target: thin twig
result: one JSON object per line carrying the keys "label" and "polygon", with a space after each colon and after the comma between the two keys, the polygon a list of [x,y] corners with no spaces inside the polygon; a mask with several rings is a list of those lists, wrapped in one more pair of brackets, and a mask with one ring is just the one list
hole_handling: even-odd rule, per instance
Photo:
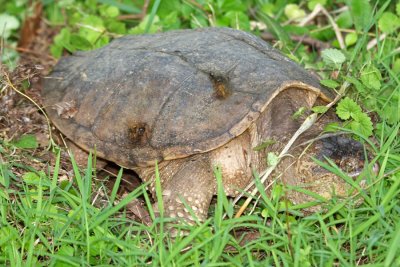
{"label": "thin twig", "polygon": [[317,4],[312,12],[299,23],[299,26],[304,26],[310,21],[315,18],[318,14],[322,12],[328,19],[330,23],[332,26],[341,49],[345,49],[345,45],[340,29],[332,17],[329,13],[321,4]]}
{"label": "thin twig", "polygon": [[141,20],[143,15],[141,14],[143,13],[138,13],[140,14],[129,14],[121,15],[116,18],[119,20],[128,20],[130,19],[135,20],[139,20],[137,19]]}
{"label": "thin twig", "polygon": [[304,26],[314,19],[321,11],[320,6],[321,5],[316,5],[313,11],[308,15],[301,20],[298,24],[300,26]]}
{"label": "thin twig", "polygon": [[[322,49],[329,48],[330,46],[328,43],[320,41],[316,39],[307,36],[289,35],[290,39],[296,42],[298,42],[314,47],[319,50]],[[270,33],[269,32],[265,32],[261,34],[261,37],[262,39],[267,41],[276,40],[276,37]]]}
{"label": "thin twig", "polygon": [[142,13],[142,18],[144,18],[146,16],[149,5],[150,0],[145,0],[143,5],[141,15]]}
{"label": "thin twig", "polygon": [[368,42],[367,46],[367,50],[371,50],[372,48],[378,44],[378,40],[381,41],[383,41],[387,36],[386,32],[385,34],[384,32],[383,34],[379,36],[379,38],[376,37],[369,42]]}
{"label": "thin twig", "polygon": [[145,0],[145,1],[142,8],[141,12],[138,14],[129,14],[121,15],[116,18],[119,20],[130,20],[128,19],[137,20],[143,20],[145,17],[146,16],[149,5],[150,0]]}
{"label": "thin twig", "polygon": [[44,57],[54,62],[56,62],[56,60],[55,58],[51,56],[46,54],[38,53],[29,49],[24,48],[20,47],[15,47],[6,44],[5,47],[12,49],[16,51],[28,54],[30,54],[37,57],[42,58]]}

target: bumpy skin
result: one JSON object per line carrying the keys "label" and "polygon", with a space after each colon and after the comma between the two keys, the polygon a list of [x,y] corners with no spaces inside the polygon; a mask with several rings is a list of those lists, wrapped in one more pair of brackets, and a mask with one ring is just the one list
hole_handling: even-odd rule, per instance
{"label": "bumpy skin", "polygon": [[[316,78],[253,35],[241,31],[224,28],[205,28],[207,29],[175,31],[153,35],[127,36],[116,40],[106,47],[91,52],[79,53],[62,59],[45,82],[43,94],[46,111],[53,122],[67,137],[86,150],[95,148],[99,156],[136,171],[145,181],[154,181],[154,164],[158,160],[167,216],[191,218],[191,211],[201,219],[205,219],[212,195],[216,193],[216,184],[212,169],[217,165],[222,167],[225,192],[233,196],[251,180],[253,170],[261,171],[265,166],[265,149],[257,152],[253,149],[266,140],[274,139],[277,143],[267,151],[278,150],[302,122],[292,119],[291,115],[301,107],[311,107],[315,101],[325,101],[329,99]],[[284,167],[290,175],[281,179],[295,185],[301,184],[300,180],[293,179],[300,171],[292,166],[293,160],[286,162]],[[319,180],[321,174],[310,168],[306,181]],[[331,179],[332,185],[325,186],[327,192],[332,192],[332,188],[341,188],[344,184]],[[321,126],[317,124],[308,136],[314,136],[321,131]],[[293,195],[291,200],[297,203],[302,202],[303,196]],[[312,162],[308,156],[303,162]]]}

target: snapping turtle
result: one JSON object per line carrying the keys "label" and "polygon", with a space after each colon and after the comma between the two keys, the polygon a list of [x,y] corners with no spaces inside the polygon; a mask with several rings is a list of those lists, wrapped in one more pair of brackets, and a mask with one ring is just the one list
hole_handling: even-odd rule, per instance
{"label": "snapping turtle", "polygon": [[[57,128],[71,140],[85,150],[96,149],[98,156],[134,170],[145,181],[152,181],[150,189],[154,195],[155,165],[157,161],[161,179],[163,198],[166,216],[191,218],[191,211],[201,220],[205,220],[212,196],[216,193],[216,180],[213,173],[213,166],[221,166],[225,192],[233,197],[251,181],[253,170],[260,172],[266,168],[265,152],[280,150],[303,121],[295,119],[292,115],[302,107],[310,109],[317,101],[321,104],[330,101],[331,94],[320,86],[318,79],[281,54],[259,38],[242,31],[225,28],[205,28],[196,30],[182,30],[148,35],[126,36],[115,40],[107,46],[90,52],[80,52],[61,59],[45,82],[42,94],[48,115]],[[294,157],[288,157],[281,163],[280,170],[284,172],[281,178],[284,183],[303,187],[328,198],[335,194],[346,194],[346,183],[338,177],[326,171],[315,164],[311,157],[330,156],[350,172],[362,167],[362,145],[342,137],[335,137],[325,141],[316,142],[305,155],[298,158],[304,147],[293,149],[291,153]],[[316,136],[322,131],[324,124],[335,119],[331,116],[324,116],[298,143]],[[311,197],[291,190],[286,196],[294,203],[309,201]],[[272,139],[275,144],[263,148],[262,143]],[[348,162],[356,157],[356,164],[348,168]]]}

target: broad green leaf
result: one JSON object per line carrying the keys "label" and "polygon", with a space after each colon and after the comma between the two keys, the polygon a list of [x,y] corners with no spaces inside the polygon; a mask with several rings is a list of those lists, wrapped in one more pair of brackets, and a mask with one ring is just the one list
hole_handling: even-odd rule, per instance
{"label": "broad green leaf", "polygon": [[20,138],[15,141],[11,142],[15,147],[23,149],[34,149],[38,147],[38,143],[36,139],[35,135],[29,134],[25,134],[27,135],[22,135]]}
{"label": "broad green leaf", "polygon": [[394,14],[390,12],[385,12],[381,17],[378,22],[378,26],[381,31],[385,33],[391,33],[393,32],[400,27],[400,18]]}
{"label": "broad green leaf", "polygon": [[250,30],[250,22],[249,18],[245,13],[236,11],[228,11],[225,15],[224,17],[228,18],[230,23],[229,27],[233,28],[248,31]]}
{"label": "broad green leaf", "polygon": [[242,12],[246,12],[246,3],[245,1],[237,0],[223,0],[225,1],[220,1],[221,4],[220,7],[221,10]]}
{"label": "broad green leaf", "polygon": [[302,35],[309,35],[310,32],[308,28],[304,27],[302,27],[294,25],[286,25],[283,27],[285,31],[289,34]]}
{"label": "broad green leaf", "polygon": [[50,51],[52,55],[56,58],[60,58],[62,55],[62,54],[64,47],[56,44],[52,44],[50,47]]}
{"label": "broad green leaf", "polygon": [[109,20],[111,21],[106,22],[106,27],[109,32],[120,34],[126,34],[126,25],[125,23],[114,20]]}
{"label": "broad green leaf", "polygon": [[354,45],[357,41],[358,40],[358,36],[357,33],[350,33],[345,36],[345,43],[347,47]]}
{"label": "broad green leaf", "polygon": [[185,6],[189,8],[191,13],[194,10],[187,4],[182,4],[180,0],[169,0],[167,1],[161,1],[157,11],[157,15],[162,19],[164,19],[164,17],[166,17],[172,12],[177,11]]}
{"label": "broad green leaf", "polygon": [[177,29],[181,28],[181,20],[180,20],[178,11],[173,11],[162,19],[162,24],[163,30],[168,31],[168,30]]}
{"label": "broad green leaf", "polygon": [[380,71],[374,66],[370,64],[362,70],[361,75],[361,77],[360,77],[363,84],[370,89],[379,90],[381,86],[381,82],[382,78]]}
{"label": "broad green leaf", "polygon": [[285,6],[284,12],[287,18],[292,20],[299,19],[305,17],[306,14],[307,13],[296,4],[289,4]]}
{"label": "broad green leaf", "polygon": [[115,6],[110,6],[104,5],[100,7],[99,10],[100,15],[107,18],[115,18],[120,15],[120,13],[119,9]]}
{"label": "broad green leaf", "polygon": [[323,79],[325,80],[320,80],[320,84],[322,84],[322,85],[327,87],[333,89],[337,88],[340,84],[337,82],[333,80],[329,79]]}
{"label": "broad green leaf", "polygon": [[328,65],[338,68],[346,61],[346,57],[345,56],[340,50],[330,48],[332,49],[326,49],[322,51],[321,55],[323,59],[324,62]]}
{"label": "broad green leaf", "polygon": [[309,0],[307,4],[308,9],[312,11],[313,9],[314,11],[314,9],[317,4],[321,4],[322,6],[326,5],[327,1],[328,0]]}
{"label": "broad green leaf", "polygon": [[[101,18],[93,15],[90,15],[82,19],[81,24],[79,30],[79,35],[83,36],[86,39],[93,45],[94,45],[98,42],[101,37],[105,37],[104,35],[105,29],[103,21]],[[99,46],[94,46],[97,47]]]}
{"label": "broad green leaf", "polygon": [[[54,44],[58,46],[66,49],[70,52],[75,52],[76,49],[70,44],[71,33],[69,29],[67,28],[63,28],[54,38]],[[61,51],[62,53],[62,50]],[[61,57],[61,54],[60,55]]]}
{"label": "broad green leaf", "polygon": [[340,28],[350,28],[353,24],[353,20],[351,14],[349,10],[343,12],[337,17],[336,22]]}
{"label": "broad green leaf", "polygon": [[18,29],[20,25],[20,24],[17,18],[8,14],[0,14],[0,37],[2,37],[6,39],[11,35],[12,31]]}
{"label": "broad green leaf", "polygon": [[357,114],[361,113],[362,111],[360,106],[355,102],[351,99],[347,97],[346,97],[340,101],[337,106],[336,111],[336,112],[339,117],[340,118],[344,120],[348,120],[348,119],[357,117]]}
{"label": "broad green leaf", "polygon": [[51,24],[59,25],[64,23],[64,20],[63,9],[57,2],[53,2],[48,5],[46,9],[47,17],[46,15],[47,19],[51,22]]}
{"label": "broad green leaf", "polygon": [[70,38],[70,42],[73,47],[78,50],[90,50],[92,47],[91,43],[85,38],[83,36],[76,34],[71,34]]}
{"label": "broad green leaf", "polygon": [[40,176],[33,172],[28,172],[24,174],[23,173],[22,179],[23,179],[25,183],[30,184],[34,184],[38,185],[40,181]]}
{"label": "broad green leaf", "polygon": [[106,248],[107,246],[105,242],[101,239],[101,236],[98,236],[94,235],[96,236],[91,236],[89,237],[90,247],[90,252],[89,252],[91,256],[97,256],[101,255]]}
{"label": "broad green leaf", "polygon": [[310,36],[313,38],[315,38],[322,41],[329,41],[335,38],[335,32],[330,28],[326,28],[324,29],[319,30],[315,31],[311,31],[310,34]]}
{"label": "broad green leaf", "polygon": [[350,128],[354,131],[360,133],[365,136],[368,137],[372,135],[373,127],[370,117],[366,114],[361,112],[362,113],[358,113],[356,117],[353,119],[355,120],[350,123]]}
{"label": "broad green leaf", "polygon": [[71,14],[68,18],[70,25],[74,25],[80,23],[81,20],[82,22],[83,16],[84,15],[79,12],[75,12]]}
{"label": "broad green leaf", "polygon": [[271,3],[266,3],[262,5],[261,9],[263,13],[269,16],[274,16],[275,9],[275,5],[274,5]]}
{"label": "broad green leaf", "polygon": [[378,112],[381,117],[384,118],[387,123],[392,124],[392,125],[400,122],[400,108],[398,104],[397,103],[393,101],[394,102],[389,102],[383,109]]}
{"label": "broad green leaf", "polygon": [[347,5],[350,7],[350,12],[351,12],[356,29],[358,32],[363,31],[364,31],[364,29],[368,30],[367,28],[373,17],[372,14],[372,8],[370,3],[369,0],[346,0]]}
{"label": "broad green leaf", "polygon": [[357,79],[353,77],[349,76],[345,78],[346,80],[347,81],[354,85],[359,93],[365,93],[366,91],[366,89],[364,85]]}

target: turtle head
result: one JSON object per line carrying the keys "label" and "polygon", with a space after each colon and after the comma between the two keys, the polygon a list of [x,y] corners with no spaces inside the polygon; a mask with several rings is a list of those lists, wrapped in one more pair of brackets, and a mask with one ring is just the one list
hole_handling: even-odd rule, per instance
{"label": "turtle head", "polygon": [[[283,174],[284,183],[291,187],[287,195],[288,199],[294,204],[299,204],[307,202],[320,202],[334,198],[349,198],[358,196],[359,191],[364,189],[367,185],[367,176],[378,172],[378,166],[376,165],[369,169],[367,164],[371,158],[370,154],[364,145],[348,136],[343,135],[329,136],[319,138],[311,144],[304,145],[300,145],[291,152],[297,160],[292,162],[292,167]],[[321,209],[321,205],[315,205],[305,209],[305,211],[313,212]],[[360,203],[360,201],[354,198],[356,203]]]}
{"label": "turtle head", "polygon": [[[339,135],[334,136],[328,136],[321,139],[316,144],[317,155],[316,158],[320,161],[328,161],[330,160],[334,163],[345,173],[350,177],[357,177],[363,172],[367,158],[369,159],[368,154],[361,143],[347,136]],[[376,170],[376,166],[374,166],[374,173]]]}

